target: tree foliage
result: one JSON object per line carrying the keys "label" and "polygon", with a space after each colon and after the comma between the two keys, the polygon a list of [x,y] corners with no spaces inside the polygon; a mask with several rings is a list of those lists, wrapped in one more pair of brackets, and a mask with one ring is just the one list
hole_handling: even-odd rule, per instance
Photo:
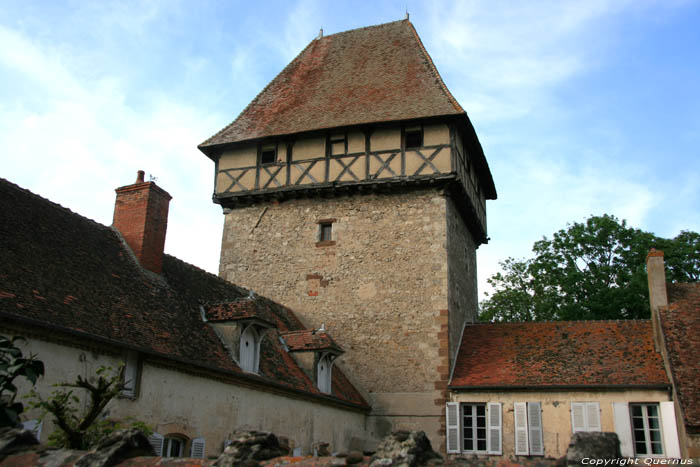
{"label": "tree foliage", "polygon": [[544,237],[533,245],[534,258],[519,260],[509,258],[500,263],[503,271],[492,276],[488,281],[496,291],[481,304],[480,321],[532,321],[555,320],[631,319],[649,318],[648,288],[645,266],[646,255],[652,247],[664,250],[667,264],[667,280],[685,282],[700,281],[700,234],[683,230],[675,239],[664,239],[632,227],[610,215],[592,216],[582,223],[573,223],[553,234],[551,239]]}
{"label": "tree foliage", "polygon": [[20,422],[19,416],[25,408],[21,402],[16,401],[17,391],[15,380],[21,377],[26,378],[33,386],[37,379],[44,374],[44,366],[42,362],[36,359],[36,355],[24,357],[20,348],[15,344],[19,341],[25,341],[23,337],[17,336],[10,338],[0,335],[0,427],[11,427],[18,426]]}
{"label": "tree foliage", "polygon": [[[109,402],[125,388],[119,371],[114,371],[109,367],[102,366],[96,372],[96,377],[89,380],[78,374],[77,380],[72,383],[62,383],[53,385],[61,389],[54,390],[46,400],[33,390],[30,395],[32,399],[31,407],[43,409],[45,415],[49,412],[54,418],[54,422],[59,429],[50,436],[51,445],[73,449],[88,449],[97,443],[105,436],[119,427],[118,422],[98,419]],[[86,391],[89,398],[87,406],[84,410],[79,410],[80,399],[74,392],[75,388]]]}

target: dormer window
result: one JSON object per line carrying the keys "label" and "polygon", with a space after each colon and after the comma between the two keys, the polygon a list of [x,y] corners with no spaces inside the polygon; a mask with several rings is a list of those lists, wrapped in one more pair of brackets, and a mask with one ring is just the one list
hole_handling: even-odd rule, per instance
{"label": "dormer window", "polygon": [[240,343],[240,350],[239,363],[242,370],[253,373],[257,373],[259,369],[260,349],[261,338],[260,333],[256,330],[254,325],[248,325],[241,334]]}
{"label": "dormer window", "polygon": [[317,388],[323,393],[329,394],[332,392],[331,377],[333,361],[333,356],[328,353],[322,353],[317,363]]}
{"label": "dormer window", "polygon": [[269,164],[274,164],[276,161],[277,152],[277,148],[276,144],[266,144],[261,147],[261,155],[260,159],[262,165]]}
{"label": "dormer window", "polygon": [[423,146],[423,133],[422,126],[418,125],[419,126],[406,127],[404,136],[405,140],[405,149],[412,149],[419,148]]}

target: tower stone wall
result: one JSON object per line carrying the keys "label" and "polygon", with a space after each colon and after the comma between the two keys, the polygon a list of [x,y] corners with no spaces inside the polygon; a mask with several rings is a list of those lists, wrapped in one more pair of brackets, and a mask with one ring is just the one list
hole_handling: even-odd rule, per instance
{"label": "tower stone wall", "polygon": [[[399,193],[354,194],[349,196],[291,199],[280,202],[263,202],[233,210],[225,216],[220,269],[223,278],[252,289],[294,309],[308,327],[325,326],[347,353],[336,363],[346,370],[373,407],[368,428],[377,438],[397,428],[425,429],[432,439],[440,439],[450,361],[456,350],[464,321],[474,321],[476,314],[476,267],[474,242],[450,196],[437,188]],[[321,224],[331,225],[332,240],[320,241]]]}

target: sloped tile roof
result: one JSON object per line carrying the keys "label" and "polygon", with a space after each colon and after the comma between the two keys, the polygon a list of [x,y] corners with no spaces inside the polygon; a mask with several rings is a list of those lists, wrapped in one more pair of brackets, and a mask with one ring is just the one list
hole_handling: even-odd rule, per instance
{"label": "sloped tile roof", "polygon": [[[164,255],[162,276],[158,277],[145,272],[135,261],[113,229],[83,217],[0,178],[0,317],[32,326],[39,326],[60,332],[67,332],[160,356],[248,378],[230,357],[212,327],[203,322],[199,308],[202,303],[239,302],[249,295],[248,291],[169,255]],[[312,382],[282,347],[277,338],[263,339],[260,377],[252,377],[294,390],[321,395]],[[282,331],[300,330],[303,326],[290,310],[263,297],[256,296],[254,309],[264,311]],[[337,367],[333,374],[333,395],[346,402],[366,407],[365,401]]]}
{"label": "sloped tile roof", "polygon": [[281,335],[289,349],[293,351],[320,350],[327,349],[342,352],[342,350],[339,345],[337,345],[330,335],[326,332],[315,330],[302,330],[300,331],[294,331],[283,333]]}
{"label": "sloped tile roof", "polygon": [[208,147],[271,136],[292,134],[300,132],[361,124],[450,115],[466,115],[464,111],[447,89],[431,59],[422,44],[412,24],[407,20],[403,20],[334,34],[314,40],[276,77],[269,83],[232,123],[200,145],[203,150]]}
{"label": "sloped tile roof", "polygon": [[489,387],[538,388],[562,386],[602,387],[619,386],[660,386],[669,384],[660,354],[654,350],[651,322],[647,320],[630,320],[626,321],[586,321],[472,324],[465,327],[450,387],[484,388]]}
{"label": "sloped tile roof", "polygon": [[667,284],[667,289],[669,304],[668,308],[660,311],[660,320],[664,336],[664,340],[671,366],[673,378],[686,425],[700,428],[700,283],[690,283],[686,284]]}

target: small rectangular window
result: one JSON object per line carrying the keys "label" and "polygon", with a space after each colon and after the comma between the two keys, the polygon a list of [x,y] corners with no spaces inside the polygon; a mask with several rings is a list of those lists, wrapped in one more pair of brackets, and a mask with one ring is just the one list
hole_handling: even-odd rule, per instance
{"label": "small rectangular window", "polygon": [[266,145],[261,148],[261,164],[272,164],[276,162],[276,145]]}
{"label": "small rectangular window", "polygon": [[323,242],[332,240],[332,224],[330,223],[326,223],[324,224],[320,224],[320,236],[319,241]]}
{"label": "small rectangular window", "polygon": [[419,148],[423,146],[423,134],[422,127],[419,126],[415,127],[405,128],[405,148],[408,149],[415,148]]}

